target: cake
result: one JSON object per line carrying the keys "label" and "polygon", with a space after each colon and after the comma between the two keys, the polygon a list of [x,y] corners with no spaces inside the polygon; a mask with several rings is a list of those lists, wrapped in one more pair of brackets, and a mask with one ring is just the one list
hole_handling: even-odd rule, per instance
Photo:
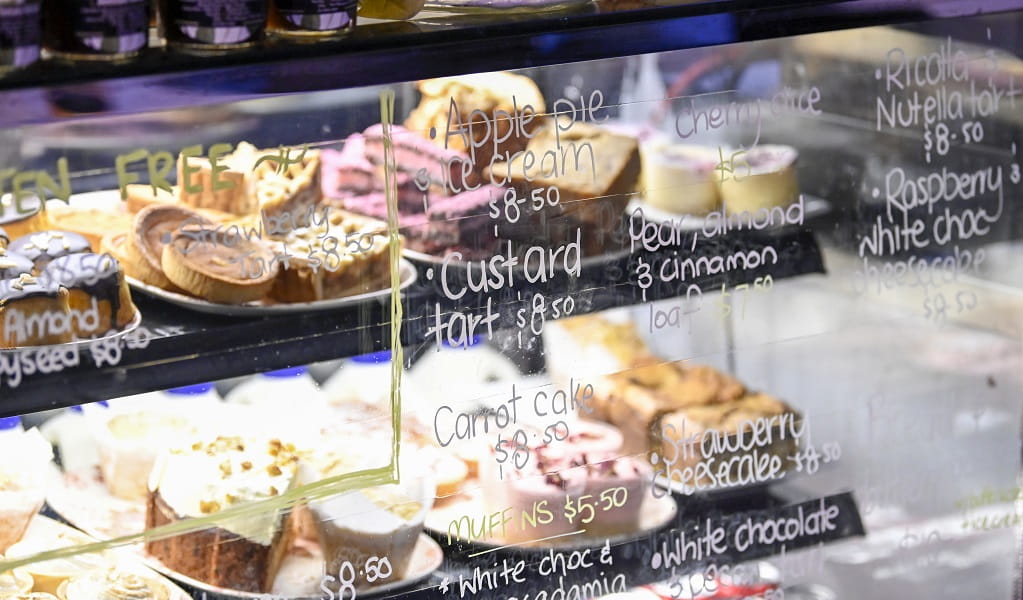
{"label": "cake", "polygon": [[91,428],[96,441],[100,471],[104,484],[113,496],[129,500],[145,500],[148,495],[148,484],[150,473],[158,455],[163,449],[177,446],[196,434],[197,428],[187,417],[154,407],[149,409],[140,406],[138,410],[120,410],[110,409],[91,414]]}
{"label": "cake", "polygon": [[[147,528],[159,527],[193,517],[211,517],[225,509],[272,498],[290,490],[295,480],[298,457],[293,446],[276,439],[261,440],[230,436],[221,436],[212,440],[196,442],[189,447],[167,451],[157,460],[150,477],[146,517]],[[282,559],[290,543],[291,513],[287,510],[268,508],[221,521],[202,530],[146,543],[146,551],[169,569],[211,585],[245,592],[270,593]]]}
{"label": "cake", "polygon": [[490,181],[496,184],[514,186],[520,198],[529,198],[534,190],[546,195],[546,189],[557,188],[559,192],[558,205],[531,212],[520,226],[549,243],[573,239],[575,231],[581,231],[583,254],[592,255],[605,251],[611,241],[609,233],[619,225],[630,196],[638,186],[641,166],[637,139],[585,123],[575,123],[569,130],[557,132],[550,124],[536,132],[523,153],[516,154],[507,162],[494,163],[489,169]]}
{"label": "cake", "polygon": [[161,265],[165,276],[177,287],[188,293],[215,303],[238,304],[259,300],[268,295],[278,275],[279,265],[270,246],[257,239],[240,239],[232,245],[205,243],[196,234],[197,229],[186,226],[170,234],[170,241],[163,247]]}
{"label": "cake", "polygon": [[279,302],[308,302],[363,293],[387,285],[390,279],[390,248],[386,223],[340,210],[330,211],[327,221],[290,231],[280,243],[289,259],[281,264],[280,271],[269,293],[270,297]]}
{"label": "cake", "polygon": [[[344,562],[363,566],[370,557],[387,557],[394,572],[385,580],[377,581],[376,585],[403,578],[407,571],[427,512],[432,508],[434,487],[430,479],[422,476],[423,470],[417,459],[404,458],[402,468],[402,481],[397,484],[366,488],[310,502],[305,507],[309,528],[313,531],[322,549],[327,573],[338,573]],[[357,449],[347,443],[352,437],[326,437],[331,433],[337,433],[341,429],[329,428],[321,432],[322,438],[309,453],[308,459],[300,468],[300,483],[305,485],[373,466],[387,450],[389,438],[369,433]],[[354,574],[357,588],[375,584],[365,579],[366,574],[357,568]],[[352,433],[359,430],[358,424],[353,424]]]}
{"label": "cake", "polygon": [[171,600],[171,589],[167,584],[156,577],[139,569],[127,569],[122,567],[112,566],[107,568],[99,569],[73,576],[60,585],[57,595],[60,600]]}
{"label": "cake", "polygon": [[5,456],[16,456],[18,460],[7,460],[0,464],[0,553],[7,552],[9,548],[21,540],[33,518],[42,507],[46,493],[46,471],[53,456],[51,446],[35,428],[27,431],[6,432],[0,444],[0,451]]}
{"label": "cake", "polygon": [[88,253],[81,253],[60,257],[50,262],[40,277],[55,282],[69,291],[68,302],[71,313],[71,332],[81,340],[112,331],[121,331],[135,318],[137,311],[132,301],[131,295],[119,262],[111,256]]}
{"label": "cake", "polygon": [[[33,562],[22,568],[33,578],[33,590],[38,593],[55,594],[62,584],[69,578],[104,567],[110,563],[110,557],[102,552],[91,554],[76,554],[70,557]],[[30,556],[55,549],[95,543],[94,539],[69,528],[65,528],[58,531],[49,532],[45,535],[33,536],[14,545],[7,551],[6,557],[10,559]]]}
{"label": "cake", "polygon": [[12,348],[16,347],[64,343],[72,339],[69,318],[68,290],[52,281],[43,280],[27,274],[23,274],[16,278],[0,280],[0,348]]}
{"label": "cake", "polygon": [[788,206],[798,200],[799,189],[796,171],[797,151],[789,146],[775,145],[761,145],[736,154],[732,161],[732,171],[720,184],[721,197],[725,208],[729,214],[754,213],[759,210]]}
{"label": "cake", "polygon": [[[767,441],[754,444],[750,452],[754,449],[762,454],[781,457],[783,465],[788,463],[787,457],[797,450],[797,441],[792,434],[793,429],[798,429],[799,418],[789,406],[774,397],[764,394],[749,394],[731,402],[692,406],[665,414],[659,422],[661,441],[659,450],[675,476],[687,467],[693,467],[699,462],[721,464],[736,456],[735,452],[713,450],[713,444],[703,438],[711,438],[735,440],[739,436],[750,434],[755,430],[754,422],[763,422],[766,430],[756,434]],[[682,451],[686,443],[695,441],[694,452]],[[707,481],[707,477],[695,476],[694,483]],[[780,418],[796,419],[792,425]],[[737,466],[732,469],[733,475],[737,472]]]}
{"label": "cake", "polygon": [[715,172],[719,159],[712,149],[696,146],[653,142],[644,146],[642,150],[642,191],[645,202],[654,207],[675,214],[703,215],[715,210],[719,204],[719,195]]}
{"label": "cake", "polygon": [[[180,156],[178,162],[179,197],[181,202],[196,209],[209,209],[237,215],[248,215],[262,212],[269,215],[302,214],[319,201],[321,194],[319,151],[305,149],[259,150],[249,143],[241,142],[231,153],[219,157],[217,177],[219,190],[214,188],[212,165],[208,158]],[[289,164],[281,166],[280,161],[270,157],[281,155],[287,153]],[[190,173],[185,173],[186,160]],[[198,190],[189,190],[192,185]]]}
{"label": "cake", "polygon": [[98,250],[105,235],[111,232],[124,232],[130,229],[132,222],[132,215],[126,212],[91,208],[57,207],[47,210],[51,228],[75,233],[84,236],[89,242],[92,249]]}
{"label": "cake", "polygon": [[[586,316],[558,322],[581,347],[579,352],[588,357],[600,352],[609,355],[615,363],[613,372],[589,373],[587,377],[594,381],[589,409],[581,412],[583,416],[612,424],[622,431],[624,453],[632,454],[657,453],[678,470],[702,461],[725,461],[730,457],[724,452],[712,452],[706,456],[679,456],[679,450],[685,439],[712,431],[721,436],[733,436],[788,424],[790,432],[802,421],[799,413],[781,400],[767,394],[751,391],[738,379],[709,366],[662,361],[653,356],[641,341],[633,323],[615,324],[599,317]],[[766,455],[781,457],[784,466],[788,465],[787,457],[797,448],[795,436],[789,435],[775,443],[759,444],[756,449]]]}
{"label": "cake", "polygon": [[[421,94],[420,104],[409,114],[404,127],[426,138],[433,131],[433,143],[441,147],[469,153],[476,170],[482,173],[495,155],[508,157],[524,149],[530,136],[544,121],[546,110],[545,99],[531,78],[506,72],[493,72],[422,80],[416,84]],[[446,132],[458,130],[458,124],[462,125],[464,134]],[[454,108],[456,114],[450,114]]]}
{"label": "cake", "polygon": [[5,231],[10,240],[44,230],[48,228],[48,221],[43,201],[36,196],[24,197],[17,201],[9,193],[0,197],[0,225]]}
{"label": "cake", "polygon": [[77,233],[55,230],[46,230],[20,237],[12,241],[8,246],[8,251],[25,257],[32,261],[36,272],[41,273],[49,262],[54,259],[71,254],[86,252],[91,252],[92,248],[88,239]]}
{"label": "cake", "polygon": [[[506,527],[503,543],[518,543],[572,533],[584,528],[587,536],[613,536],[636,531],[640,528],[641,508],[646,490],[652,478],[650,465],[622,454],[622,436],[614,427],[598,423],[578,421],[569,424],[569,433],[563,441],[546,444],[540,442],[538,437],[526,443],[529,450],[528,462],[523,469],[516,469],[510,460],[502,466],[498,464],[494,448],[480,463],[480,482],[487,511],[500,512],[510,507],[512,515],[534,514],[534,507],[543,501],[554,516],[546,523],[529,521],[524,519]],[[598,502],[604,492],[610,493],[620,487],[626,490],[621,505],[600,506],[600,513],[584,524],[581,520],[585,515],[568,520],[562,508],[566,503],[566,496],[573,499],[588,495]],[[512,451],[511,442],[506,441],[508,452]]]}
{"label": "cake", "polygon": [[0,226],[0,250],[5,249],[10,242],[10,238],[6,231]]}
{"label": "cake", "polygon": [[20,595],[31,593],[34,583],[33,578],[23,569],[15,569],[0,574],[0,598],[6,599],[12,596],[16,598]]}
{"label": "cake", "polygon": [[[423,187],[438,186],[445,189],[445,193],[455,193],[464,191],[463,186],[477,184],[479,179],[472,174],[470,158],[465,152],[438,147],[417,132],[411,131],[401,126],[394,125],[390,129],[392,147],[396,169],[412,174],[422,179]],[[366,156],[375,165],[384,167],[384,141],[382,125],[377,124],[369,127],[362,133]]]}

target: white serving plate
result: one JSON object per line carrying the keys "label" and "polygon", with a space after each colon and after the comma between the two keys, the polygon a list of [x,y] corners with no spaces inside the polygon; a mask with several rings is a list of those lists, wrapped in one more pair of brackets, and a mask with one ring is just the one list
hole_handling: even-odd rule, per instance
{"label": "white serving plate", "polygon": [[[391,290],[389,286],[377,290],[355,295],[303,303],[270,303],[263,301],[241,304],[222,304],[165,290],[128,277],[127,280],[132,289],[187,309],[215,315],[235,317],[251,317],[330,310],[360,304],[373,299],[383,299],[389,297]],[[399,290],[404,290],[417,280],[417,272],[414,266],[405,259],[401,259],[399,264],[400,274]]]}

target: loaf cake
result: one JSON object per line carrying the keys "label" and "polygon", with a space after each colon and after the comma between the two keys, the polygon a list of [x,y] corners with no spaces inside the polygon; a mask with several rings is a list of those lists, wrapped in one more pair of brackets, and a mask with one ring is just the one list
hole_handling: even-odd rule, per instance
{"label": "loaf cake", "polygon": [[[194,517],[208,517],[228,508],[275,497],[289,490],[295,481],[298,457],[294,447],[277,439],[259,440],[228,436],[220,436],[213,440],[196,442],[190,447],[168,451],[158,459],[151,472],[146,518],[147,529]],[[146,551],[170,569],[208,584],[245,592],[270,593],[282,559],[288,548],[292,531],[290,511],[269,509],[219,522],[203,530],[146,542]]]}

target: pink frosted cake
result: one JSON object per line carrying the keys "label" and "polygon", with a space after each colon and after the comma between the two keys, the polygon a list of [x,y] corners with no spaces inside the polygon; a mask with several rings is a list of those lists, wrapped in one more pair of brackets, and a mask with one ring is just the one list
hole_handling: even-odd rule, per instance
{"label": "pink frosted cake", "polygon": [[[523,469],[515,470],[511,460],[506,460],[502,469],[496,459],[498,454],[493,448],[480,465],[480,481],[487,510],[497,512],[509,508],[513,519],[505,530],[507,543],[520,543],[574,532],[585,528],[586,535],[604,537],[636,531],[640,526],[640,510],[652,470],[643,461],[620,455],[622,436],[615,427],[583,421],[570,424],[571,432],[566,439],[549,444],[529,443],[529,461]],[[534,507],[545,501],[551,518],[538,509],[536,523],[520,518],[521,514],[534,515]],[[579,513],[570,521],[565,515],[566,495]],[[509,457],[515,450],[513,443],[505,441]]]}

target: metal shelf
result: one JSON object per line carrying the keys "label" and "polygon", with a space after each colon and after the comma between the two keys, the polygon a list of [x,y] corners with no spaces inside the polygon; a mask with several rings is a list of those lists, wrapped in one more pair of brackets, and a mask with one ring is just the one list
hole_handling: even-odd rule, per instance
{"label": "metal shelf", "polygon": [[629,10],[615,10],[616,3],[592,4],[568,12],[461,15],[426,13],[412,21],[361,24],[349,38],[312,44],[269,42],[263,46],[220,55],[194,56],[154,47],[137,59],[119,64],[63,64],[50,60],[0,79],[0,127],[58,121],[69,118],[176,109],[301,92],[384,84],[461,73],[511,69],[731,43],[861,26],[914,22],[1023,9],[1023,0],[978,3],[949,0],[721,0],[694,2]]}

